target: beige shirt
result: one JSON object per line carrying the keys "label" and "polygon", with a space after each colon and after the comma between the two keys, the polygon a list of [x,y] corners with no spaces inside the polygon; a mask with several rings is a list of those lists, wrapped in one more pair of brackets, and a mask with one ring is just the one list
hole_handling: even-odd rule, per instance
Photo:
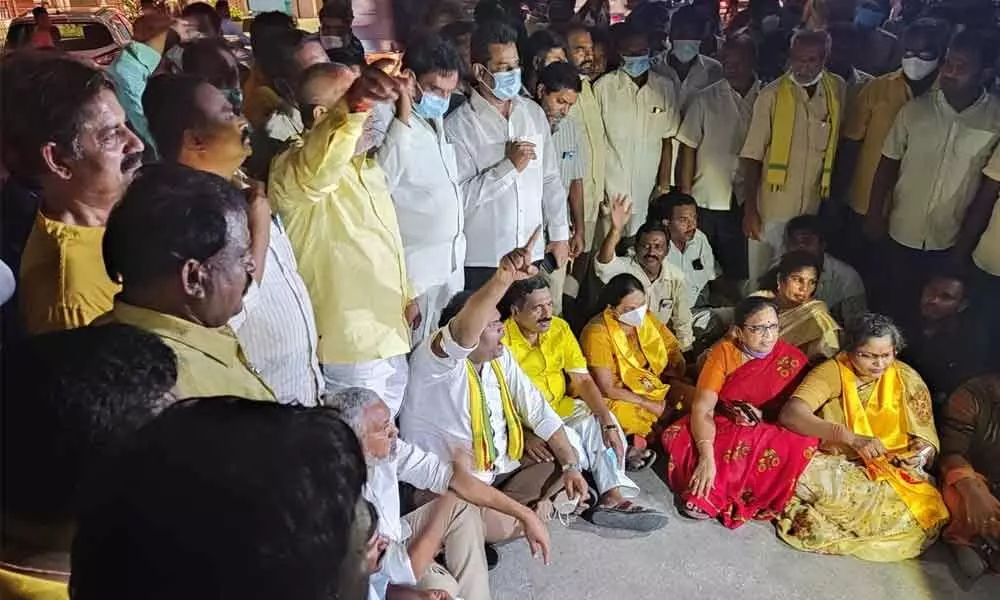
{"label": "beige shirt", "polygon": [[697,150],[694,179],[692,193],[700,208],[712,210],[726,210],[730,208],[736,178],[738,173],[739,153],[743,145],[750,124],[754,103],[760,91],[760,81],[753,83],[746,96],[742,96],[725,80],[721,80],[700,91],[693,96],[685,112],[677,137],[678,142]]}
{"label": "beige shirt", "polygon": [[682,80],[667,58],[668,50],[652,60],[651,70],[660,75],[670,80],[674,85],[682,111],[685,111],[694,95],[701,90],[723,79],[723,69],[721,63],[714,59],[700,54],[695,58],[686,77]]}
{"label": "beige shirt", "polygon": [[862,89],[866,84],[874,79],[874,76],[858,69],[854,68],[850,77],[846,82],[846,105],[843,113],[845,115],[853,109],[854,104],[858,97]]}
{"label": "beige shirt", "polygon": [[604,199],[606,160],[605,155],[606,137],[605,128],[600,106],[589,79],[582,77],[582,90],[569,114],[576,124],[583,137],[583,157],[586,173],[583,179],[584,201],[585,249],[589,252],[595,242],[596,226],[600,212],[600,206]]}
{"label": "beige shirt", "polygon": [[[996,276],[1000,276],[1000,202],[995,202],[993,212],[987,228],[983,234],[973,254],[973,260],[980,269]],[[995,181],[1000,181],[1000,145],[994,151],[992,157],[983,172],[985,176]]]}
{"label": "beige shirt", "polygon": [[674,136],[679,125],[679,105],[672,85],[669,80],[653,72],[649,73],[647,83],[640,88],[623,70],[616,70],[603,76],[593,88],[600,106],[606,130],[606,191],[608,195],[625,194],[633,200],[633,214],[628,229],[629,236],[645,221],[650,196],[657,182],[663,141]]}
{"label": "beige shirt", "polygon": [[901,109],[883,147],[883,156],[901,161],[899,176],[893,192],[892,207],[889,216],[889,234],[896,242],[911,248],[923,250],[946,250],[953,246],[966,211],[977,191],[982,172],[1000,139],[1000,100],[985,92],[972,106],[959,113],[947,102],[942,91],[933,91],[910,102]]}
{"label": "beige shirt", "polygon": [[642,283],[646,293],[649,310],[663,323],[669,326],[684,351],[690,349],[694,340],[693,329],[693,319],[691,309],[691,297],[683,271],[664,259],[659,277],[652,281],[632,255],[624,257],[616,256],[611,262],[604,264],[594,260],[595,271],[601,282],[606,283],[619,274],[626,273],[633,275]]}
{"label": "beige shirt", "polygon": [[[800,215],[817,213],[820,205],[820,182],[827,143],[832,127],[828,113],[826,93],[823,85],[817,85],[811,99],[803,89],[795,86],[796,101],[795,122],[792,135],[790,156],[785,185],[779,190],[771,190],[764,173],[761,174],[758,202],[758,209],[764,222],[786,221]],[[771,143],[773,113],[776,102],[778,87],[783,79],[779,78],[762,88],[755,103],[749,130],[740,157],[766,162]],[[835,85],[841,106],[841,116],[844,112],[844,84],[841,78],[834,76]]]}

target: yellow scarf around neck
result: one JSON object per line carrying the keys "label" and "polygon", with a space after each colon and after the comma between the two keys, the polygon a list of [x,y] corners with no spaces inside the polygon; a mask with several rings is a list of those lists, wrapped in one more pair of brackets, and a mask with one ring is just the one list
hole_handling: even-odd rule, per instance
{"label": "yellow scarf around neck", "polygon": [[[494,466],[497,456],[495,444],[482,382],[480,377],[471,361],[466,360],[467,377],[469,385],[470,411],[473,439],[473,464],[476,471],[490,471]],[[524,440],[523,430],[501,367],[497,359],[489,363],[499,384],[503,411],[507,427],[507,454],[515,461],[520,460],[523,454]]]}
{"label": "yellow scarf around neck", "polygon": [[611,308],[606,308],[603,314],[603,320],[609,331],[622,381],[628,389],[652,401],[663,402],[670,387],[660,380],[660,375],[667,366],[669,358],[666,346],[654,321],[654,317],[647,312],[641,325],[637,330],[640,349],[647,362],[645,367],[636,357],[625,332],[620,325]]}
{"label": "yellow scarf around neck", "polygon": [[[854,433],[879,439],[890,453],[906,451],[910,443],[909,418],[906,407],[906,390],[898,369],[894,363],[880,377],[866,407],[862,404],[857,389],[857,380],[846,354],[841,353],[837,358],[841,378],[844,413],[847,425]],[[892,464],[887,456],[881,456],[873,460],[865,461],[869,477],[873,480],[886,480],[907,506],[921,527],[928,530],[948,518],[948,511],[939,492],[929,481],[920,481],[904,475],[904,471]],[[928,439],[933,444],[938,450],[937,439]]]}
{"label": "yellow scarf around neck", "polygon": [[[791,74],[787,74],[779,81],[776,99],[772,113],[772,128],[770,146],[767,158],[765,181],[772,191],[780,191],[786,183],[791,151],[793,133],[795,126],[797,96],[796,89],[797,85],[792,81]],[[834,76],[824,71],[820,84],[823,88],[827,105],[827,116],[830,126],[824,155],[820,187],[820,194],[823,199],[829,197],[833,167],[839,135],[841,116],[841,106],[836,91]]]}

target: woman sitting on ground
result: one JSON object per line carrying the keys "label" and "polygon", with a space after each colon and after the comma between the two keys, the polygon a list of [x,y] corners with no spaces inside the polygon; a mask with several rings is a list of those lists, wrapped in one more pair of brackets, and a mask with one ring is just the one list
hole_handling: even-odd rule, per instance
{"label": "woman sitting on ground", "polygon": [[916,557],[934,541],[949,515],[941,497],[924,470],[932,464],[939,447],[929,391],[919,375],[910,367],[895,359],[903,344],[898,328],[885,316],[868,313],[848,326],[845,351],[810,371],[781,412],[780,422],[793,431],[822,439],[821,448],[797,482],[795,493],[778,522],[778,535],[798,549],[829,554],[851,555],[866,560],[889,562]]}
{"label": "woman sitting on ground", "polygon": [[773,423],[778,411],[799,380],[808,362],[800,350],[778,338],[778,308],[772,299],[751,296],[736,306],[733,334],[719,342],[710,350],[699,378],[691,414],[665,430],[661,440],[669,456],[667,480],[681,504],[681,511],[693,518],[720,518],[726,527],[735,528],[752,519],[772,519],[785,507],[793,492],[793,483],[806,467],[818,444],[818,440],[791,432]]}
{"label": "woman sitting on ground", "polygon": [[972,379],[959,387],[950,397],[945,406],[941,434],[942,457],[940,462],[942,493],[952,519],[942,534],[953,550],[959,566],[967,576],[974,579],[982,575],[988,568],[1000,573],[1000,373]]}
{"label": "woman sitting on ground", "polygon": [[779,308],[780,334],[781,339],[799,348],[807,357],[811,363],[817,363],[836,355],[840,347],[840,327],[830,314],[826,304],[814,297],[821,270],[820,262],[811,253],[796,251],[785,254],[774,271],[775,278],[770,287]]}
{"label": "woman sitting on ground", "polygon": [[648,466],[654,458],[652,451],[646,449],[644,438],[650,434],[654,425],[665,412],[669,378],[682,376],[685,370],[685,361],[677,339],[647,308],[645,292],[641,282],[631,274],[620,274],[611,279],[600,293],[599,304],[604,309],[589,321],[581,335],[581,346],[594,379],[622,428],[632,441],[628,456],[628,467],[632,470]]}

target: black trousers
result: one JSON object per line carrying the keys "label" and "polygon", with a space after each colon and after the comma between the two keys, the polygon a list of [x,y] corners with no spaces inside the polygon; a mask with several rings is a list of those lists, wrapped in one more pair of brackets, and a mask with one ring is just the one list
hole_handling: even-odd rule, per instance
{"label": "black trousers", "polygon": [[717,261],[726,278],[735,281],[741,281],[748,278],[748,261],[747,240],[742,231],[742,209],[736,206],[734,201],[733,208],[726,210],[710,210],[699,207],[699,228],[707,237],[715,255]]}

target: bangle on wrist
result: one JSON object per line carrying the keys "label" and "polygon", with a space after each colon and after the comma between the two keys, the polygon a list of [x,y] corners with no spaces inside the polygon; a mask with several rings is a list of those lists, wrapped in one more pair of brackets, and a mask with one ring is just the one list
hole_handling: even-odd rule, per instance
{"label": "bangle on wrist", "polygon": [[580,465],[576,463],[569,463],[562,465],[561,470],[564,474],[570,470],[575,470],[579,472],[581,471]]}
{"label": "bangle on wrist", "polygon": [[615,423],[612,423],[608,424],[602,425],[602,431],[617,431],[618,427]]}

